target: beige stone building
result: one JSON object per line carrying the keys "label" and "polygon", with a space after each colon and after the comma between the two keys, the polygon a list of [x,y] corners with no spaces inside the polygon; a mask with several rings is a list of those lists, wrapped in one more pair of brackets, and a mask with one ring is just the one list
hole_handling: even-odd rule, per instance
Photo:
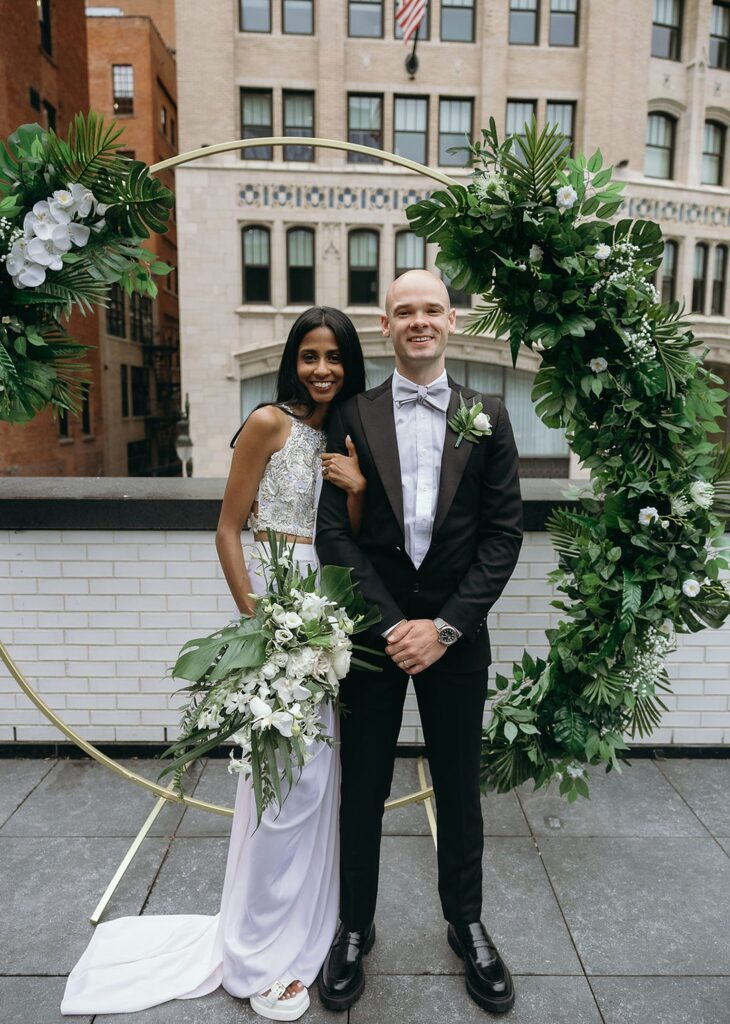
{"label": "beige stone building", "polygon": [[[463,179],[470,173],[448,149],[495,117],[500,132],[517,130],[534,111],[539,125],[555,120],[572,139],[576,152],[600,149],[628,184],[624,214],[657,219],[671,244],[658,282],[665,297],[684,297],[696,315],[696,333],[708,345],[712,363],[730,369],[730,325],[726,279],[730,195],[725,141],[730,120],[730,3],[697,0],[431,0],[417,48],[419,68],[412,78],[404,67],[407,50],[395,30],[393,0],[210,0],[205,6],[179,0],[176,9],[181,152],[238,138],[290,135],[355,141],[405,155]],[[363,340],[372,384],[388,373],[389,347],[378,329],[379,306],[390,279],[406,266],[433,266],[436,252],[407,232],[406,206],[435,187],[431,181],[386,163],[364,162],[341,151],[294,146],[213,156],[177,170],[183,392],[189,392],[196,476],[218,476],[228,472],[228,440],[248,411],[271,393],[282,342],[295,315],[312,303],[335,305],[350,313]],[[568,448],[559,432],[544,429],[531,410],[530,386],[536,363],[526,351],[513,371],[505,343],[457,333],[450,345],[450,368],[456,377],[507,400],[526,475],[566,475]],[[467,320],[469,300],[454,294],[461,324]]]}

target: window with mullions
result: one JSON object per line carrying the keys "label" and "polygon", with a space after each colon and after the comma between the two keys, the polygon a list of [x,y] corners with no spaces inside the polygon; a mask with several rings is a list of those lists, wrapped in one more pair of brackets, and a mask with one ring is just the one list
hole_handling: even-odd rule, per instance
{"label": "window with mullions", "polygon": [[458,153],[448,153],[449,149],[456,147],[467,147],[472,131],[472,119],[473,101],[469,99],[449,99],[441,98],[439,105],[439,145],[438,164],[446,166],[469,166],[471,159],[470,151],[466,148],[462,148]]}
{"label": "window with mullions", "polygon": [[692,312],[696,312],[701,314],[705,314],[705,300],[707,277],[708,247],[705,243],[699,243],[695,246],[694,257],[692,295]]}
{"label": "window with mullions", "polygon": [[90,396],[90,387],[88,383],[84,383],[82,386],[81,428],[83,434],[88,436],[92,434],[91,425]]}
{"label": "window with mullions", "polygon": [[410,231],[401,231],[396,234],[395,263],[395,277],[399,276],[408,270],[415,269],[423,269],[425,265],[425,239],[416,235]]}
{"label": "window with mullions", "polygon": [[58,420],[59,438],[67,438],[70,436],[69,429],[69,416],[67,408],[60,408],[58,415]]}
{"label": "window with mullions", "polygon": [[673,170],[675,139],[675,119],[669,115],[662,113],[651,113],[647,119],[647,126],[644,169],[645,176],[650,177],[671,179],[673,175]]}
{"label": "window with mullions", "polygon": [[724,176],[724,161],[726,130],[724,125],[710,121],[706,121],[704,127],[701,178],[701,184],[722,185]]}
{"label": "window with mullions", "polygon": [[428,102],[427,98],[415,97],[394,97],[394,150],[396,154],[421,163],[426,163],[427,155],[427,136]]}
{"label": "window with mullions", "polygon": [[121,416],[124,420],[129,417],[129,381],[128,366],[125,364],[120,364],[120,371],[121,399]]}
{"label": "window with mullions", "polygon": [[109,292],[106,316],[107,326],[107,333],[119,337],[126,337],[125,311],[125,306],[124,293],[120,285],[113,284]]}
{"label": "window with mullions", "polygon": [[456,41],[473,42],[475,38],[474,11],[474,0],[441,0],[441,14],[440,35],[441,41]]}
{"label": "window with mullions", "polygon": [[546,123],[549,125],[556,125],[558,129],[570,144],[570,151],[572,155],[574,145],[574,135],[575,105],[573,102],[555,101],[548,101],[546,107]]}
{"label": "window with mullions", "polygon": [[711,67],[730,70],[730,3],[725,0],[717,0],[712,5],[710,21],[709,61]]}
{"label": "window with mullions", "polygon": [[[382,111],[383,99],[381,95],[349,94],[348,99],[348,142],[379,149],[383,149],[382,120]],[[380,158],[363,154],[348,152],[347,158],[349,163],[383,163]]]}
{"label": "window with mullions", "polygon": [[682,11],[682,0],[653,0],[653,18],[651,52],[652,56],[676,61],[680,60],[681,46]]}
{"label": "window with mullions", "polygon": [[149,297],[133,293],[129,298],[130,310],[130,334],[131,340],[143,344],[151,344],[153,340],[153,325],[152,302]]}
{"label": "window with mullions", "polygon": [[[314,94],[310,92],[289,92],[285,91],[283,95],[284,127],[284,136],[311,137],[315,136],[314,125]],[[286,145],[283,149],[283,158],[289,161],[310,162],[314,160],[314,150],[312,146],[300,145]]]}
{"label": "window with mullions", "polygon": [[282,29],[285,34],[291,34],[312,35],[314,31],[313,18],[313,0],[283,0],[282,15]]}
{"label": "window with mullions", "polygon": [[[272,104],[272,90],[257,90],[241,89],[241,139],[269,137],[273,135]],[[243,149],[240,154],[243,159],[271,160],[273,156],[273,148],[269,146],[257,146],[250,149]]]}
{"label": "window with mullions", "polygon": [[149,388],[148,371],[146,367],[142,366],[131,366],[132,417],[149,416]]}
{"label": "window with mullions", "polygon": [[271,301],[270,280],[270,233],[268,228],[254,227],[249,227],[242,230],[243,268],[243,303],[267,303]]}
{"label": "window with mullions", "polygon": [[515,45],[537,45],[539,37],[538,29],[539,15],[539,0],[510,0],[509,27],[509,43]]}
{"label": "window with mullions", "polygon": [[53,53],[51,18],[51,0],[36,0],[39,22],[41,47],[50,57]]}
{"label": "window with mullions", "polygon": [[[429,5],[427,1],[424,10],[424,15],[419,25],[416,36],[419,40],[428,40],[429,36],[430,21]],[[394,19],[394,38],[399,39],[403,39],[403,30],[399,22]],[[394,5],[394,15],[398,5],[396,1]],[[411,36],[411,40],[415,37]]]}
{"label": "window with mullions", "polygon": [[288,291],[287,300],[289,304],[304,304],[311,305],[315,304],[314,231],[309,228],[292,228],[287,233],[287,279]]}
{"label": "window with mullions", "polygon": [[723,316],[725,312],[725,300],[727,277],[728,247],[723,244],[715,246],[713,257],[713,268],[711,302],[711,315]]}
{"label": "window with mullions", "polygon": [[[536,100],[508,100],[506,115],[506,134],[525,139],[524,130],[525,124],[530,124],[536,112]],[[515,139],[512,150],[513,154],[520,160],[524,159],[522,152]]]}
{"label": "window with mullions", "polygon": [[45,125],[46,127],[55,131],[57,126],[57,112],[55,107],[46,100],[42,102]]}
{"label": "window with mullions", "polygon": [[659,289],[662,304],[670,304],[676,299],[676,280],[678,260],[678,242],[671,240],[665,240],[664,249],[661,263],[658,274],[658,291]]}
{"label": "window with mullions", "polygon": [[348,36],[353,37],[362,37],[383,38],[383,7],[382,0],[348,0]]}
{"label": "window with mullions", "polygon": [[379,237],[377,232],[366,230],[355,230],[350,233],[348,241],[348,305],[378,305],[378,293]]}
{"label": "window with mullions", "polygon": [[574,47],[578,45],[578,0],[551,0],[550,9],[549,32],[549,46],[561,46]]}
{"label": "window with mullions", "polygon": [[271,31],[271,0],[240,0],[239,17],[240,31],[245,32],[258,32],[267,33]]}
{"label": "window with mullions", "polygon": [[115,115],[131,115],[134,111],[134,80],[133,65],[112,65],[113,93],[113,107]]}

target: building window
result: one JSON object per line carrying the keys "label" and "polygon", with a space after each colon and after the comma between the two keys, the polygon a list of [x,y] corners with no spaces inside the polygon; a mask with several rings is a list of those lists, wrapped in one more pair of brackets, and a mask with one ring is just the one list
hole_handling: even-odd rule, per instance
{"label": "building window", "polygon": [[730,3],[725,0],[717,0],[712,4],[710,26],[709,63],[711,67],[730,70]]}
{"label": "building window", "polygon": [[90,395],[90,388],[88,383],[83,384],[81,415],[81,427],[83,435],[89,435],[92,433],[91,428]]}
{"label": "building window", "polygon": [[578,0],[551,0],[549,27],[549,45],[574,47],[578,45]]}
{"label": "building window", "polygon": [[473,42],[475,37],[474,12],[474,0],[441,0],[441,13],[440,36],[442,41],[456,41]]}
{"label": "building window", "polygon": [[287,231],[287,270],[288,296],[287,300],[289,304],[300,304],[313,305],[315,301],[314,240],[314,231],[309,228],[294,228]]}
{"label": "building window", "polygon": [[537,45],[539,40],[538,26],[539,18],[539,5],[538,0],[510,0],[509,25],[509,43],[516,45]]}
{"label": "building window", "polygon": [[240,31],[245,32],[260,32],[267,33],[271,31],[271,0],[240,0],[240,11],[239,15]]}
{"label": "building window", "polygon": [[395,276],[397,277],[408,270],[413,269],[421,269],[425,267],[425,240],[409,231],[399,231],[396,236],[395,267]]}
{"label": "building window", "polygon": [[707,273],[707,266],[708,248],[705,243],[699,243],[695,247],[694,260],[692,295],[692,311],[699,313],[704,314],[705,310],[705,300]]}
{"label": "building window", "polygon": [[149,415],[149,399],[148,376],[147,368],[143,366],[131,366],[132,417],[139,417]]}
{"label": "building window", "polygon": [[107,333],[119,337],[126,337],[125,316],[125,309],[124,294],[121,286],[115,283],[111,286],[108,297],[107,314]]}
{"label": "building window", "polygon": [[150,298],[133,292],[129,299],[130,336],[131,340],[143,344],[152,344],[153,336],[152,302]]}
{"label": "building window", "polygon": [[675,119],[667,114],[659,113],[653,113],[648,116],[647,127],[644,172],[645,176],[650,177],[671,179],[673,175],[674,143],[675,133]]}
{"label": "building window", "polygon": [[112,65],[113,107],[115,115],[131,115],[134,111],[134,78],[133,65]]}
{"label": "building window", "polygon": [[471,99],[459,100],[441,98],[439,109],[439,150],[438,161],[440,165],[459,166],[469,166],[472,155],[468,149],[463,149],[456,153],[448,153],[449,149],[455,147],[467,147],[472,131],[472,113],[473,103]]}
{"label": "building window", "polygon": [[46,100],[44,100],[42,105],[44,115],[45,127],[52,130],[56,130],[57,113],[55,107]]}
{"label": "building window", "polygon": [[51,0],[36,0],[39,21],[40,33],[40,43],[42,48],[49,56],[53,54],[52,41],[51,14]]}
{"label": "building window", "polygon": [[676,279],[678,251],[678,243],[672,240],[665,240],[662,262],[659,271],[659,279],[658,284],[662,303],[667,305],[672,303],[676,297]]}
{"label": "building window", "polygon": [[441,277],[447,289],[450,303],[452,307],[471,307],[471,298],[469,294],[452,286],[450,279],[445,272],[440,270]]}
{"label": "building window", "polygon": [[313,0],[283,0],[282,17],[282,26],[284,34],[293,34],[312,35],[314,31],[313,22]]}
{"label": "building window", "polygon": [[383,38],[383,7],[382,0],[348,0],[348,36],[353,37],[366,37]]}
{"label": "building window", "polygon": [[[415,35],[418,40],[429,40],[429,34],[430,19],[429,10],[430,10],[428,2],[426,1],[422,19]],[[394,38],[399,39],[403,39],[403,30],[399,22],[394,17]],[[397,1],[394,5],[394,14],[398,7]],[[411,35],[411,40],[415,37]]]}
{"label": "building window", "polygon": [[165,137],[167,137],[168,113],[166,108],[163,104],[160,109],[160,127],[162,132]]}
{"label": "building window", "polygon": [[378,256],[379,240],[377,232],[366,230],[355,230],[350,233],[348,242],[349,274],[348,305],[378,305]]}
{"label": "building window", "polygon": [[428,102],[427,98],[413,97],[395,97],[394,122],[394,150],[396,154],[421,163],[425,163],[427,156],[427,136]]}
{"label": "building window", "polygon": [[64,408],[59,409],[58,418],[59,438],[69,438],[69,419],[68,410]]}
{"label": "building window", "polygon": [[574,139],[575,103],[571,102],[553,101],[548,101],[546,107],[546,121],[548,125],[555,125],[561,133],[570,144],[570,152],[573,153]]}
{"label": "building window", "polygon": [[[506,116],[506,135],[525,139],[524,128],[526,124],[530,124],[536,112],[536,100],[508,100]],[[519,159],[523,159],[522,152],[515,139],[512,151]]]}
{"label": "building window", "polygon": [[653,0],[653,15],[651,55],[656,57],[678,61],[680,59],[681,45],[682,6],[681,0]]}
{"label": "building window", "polygon": [[176,125],[175,118],[171,116],[170,123],[170,141],[173,146],[177,145],[176,144]]}
{"label": "building window", "polygon": [[128,476],[144,476],[149,475],[151,468],[151,445],[149,439],[143,439],[127,443],[127,470]]}
{"label": "building window", "polygon": [[[357,144],[382,149],[383,144],[382,127],[382,96],[374,95],[350,94],[348,98],[348,141]],[[380,158],[363,154],[348,152],[348,163],[382,163]]]}
{"label": "building window", "polygon": [[36,111],[40,112],[41,107],[41,103],[40,96],[38,92],[35,88],[31,86],[29,90],[29,98],[30,106]]}
{"label": "building window", "polygon": [[121,417],[124,419],[129,417],[129,383],[128,366],[125,364],[120,364],[120,371],[121,397]]}
{"label": "building window", "polygon": [[[241,138],[261,138],[273,135],[272,107],[272,90],[255,90],[241,89]],[[241,155],[243,159],[271,160],[273,156],[273,148],[269,146],[258,146],[251,149],[243,149]]]}
{"label": "building window", "polygon": [[243,256],[243,299],[244,303],[271,302],[270,288],[270,233],[268,228],[254,227],[248,227],[243,230],[242,234]]}
{"label": "building window", "polygon": [[710,121],[706,121],[704,126],[701,183],[719,186],[723,184],[724,172],[724,160],[726,129],[724,125]]}
{"label": "building window", "polygon": [[[285,91],[283,95],[284,125],[284,136],[311,137],[315,136],[314,123],[314,93],[290,92]],[[283,153],[284,159],[290,161],[309,162],[314,160],[314,150],[312,146],[285,145]]]}
{"label": "building window", "polygon": [[711,315],[724,316],[725,310],[725,301],[727,274],[728,247],[723,244],[716,246],[714,250],[711,307]]}

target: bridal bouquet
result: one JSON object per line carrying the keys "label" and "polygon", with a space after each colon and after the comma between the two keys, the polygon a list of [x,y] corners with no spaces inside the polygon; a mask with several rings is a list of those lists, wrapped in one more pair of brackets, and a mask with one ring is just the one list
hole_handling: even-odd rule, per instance
{"label": "bridal bouquet", "polygon": [[368,650],[353,644],[351,637],[375,624],[380,616],[354,589],[349,569],[326,565],[319,574],[313,567],[303,571],[292,560],[292,548],[269,531],[269,550],[260,560],[267,585],[265,594],[256,596],[256,615],[242,618],[205,638],[192,640],[183,646],[172,675],[192,682],[182,690],[191,694],[183,712],[180,737],[162,756],[172,759],[160,777],[172,772],[178,789],[185,771],[194,761],[225,741],[232,741],[239,750],[230,752],[229,771],[251,778],[259,823],[264,809],[275,801],[280,808],[294,781],[294,773],[311,760],[316,742],[333,744],[320,719],[320,704],[337,699],[340,682],[352,664],[375,671],[380,670],[353,655],[353,650]]}

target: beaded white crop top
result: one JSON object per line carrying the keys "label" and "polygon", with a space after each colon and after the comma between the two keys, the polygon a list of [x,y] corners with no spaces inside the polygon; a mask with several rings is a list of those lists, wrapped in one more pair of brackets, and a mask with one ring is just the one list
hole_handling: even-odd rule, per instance
{"label": "beaded white crop top", "polygon": [[313,537],[315,517],[314,501],[316,481],[320,465],[320,456],[326,449],[326,436],[324,432],[309,426],[291,416],[290,433],[283,447],[272,455],[262,475],[257,495],[258,511],[250,515],[251,529],[256,532],[271,528],[277,532],[306,537]]}

